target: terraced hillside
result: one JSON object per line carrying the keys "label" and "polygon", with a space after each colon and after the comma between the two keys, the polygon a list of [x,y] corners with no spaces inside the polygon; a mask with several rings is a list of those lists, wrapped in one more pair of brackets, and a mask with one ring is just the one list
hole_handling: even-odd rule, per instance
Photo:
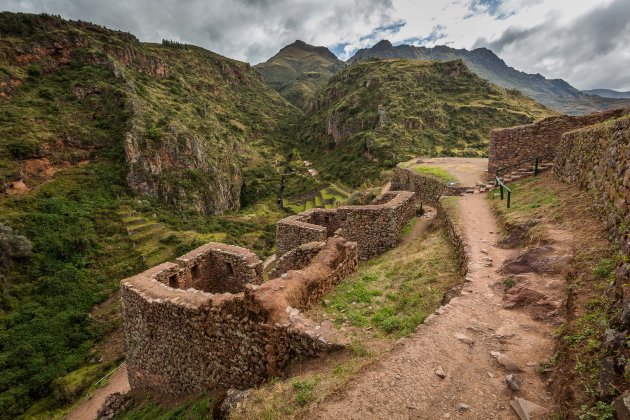
{"label": "terraced hillside", "polygon": [[325,188],[321,189],[316,192],[296,197],[285,198],[283,204],[284,207],[289,209],[295,213],[299,213],[312,208],[333,208],[343,204],[349,199],[353,191],[348,187],[340,183],[333,183]]}
{"label": "terraced hillside", "polygon": [[490,129],[528,123],[555,113],[516,91],[508,91],[487,82],[470,71],[462,61],[441,62],[402,60],[373,60],[357,62],[332,78],[319,95],[316,106],[300,136],[307,157],[315,162],[320,172],[354,186],[379,176],[382,170],[392,168],[397,163],[418,155],[439,156],[481,157],[486,155]]}

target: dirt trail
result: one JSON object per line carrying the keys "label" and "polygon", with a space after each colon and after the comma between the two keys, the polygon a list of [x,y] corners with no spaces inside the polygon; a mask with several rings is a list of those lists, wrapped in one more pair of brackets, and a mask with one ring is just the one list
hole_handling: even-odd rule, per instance
{"label": "dirt trail", "polygon": [[[537,372],[536,362],[549,360],[553,351],[553,324],[533,320],[526,311],[503,309],[502,293],[493,291],[505,277],[496,271],[503,261],[518,251],[500,249],[493,246],[499,238],[496,221],[483,195],[471,194],[459,198],[462,221],[470,248],[469,277],[473,280],[465,285],[461,296],[452,299],[440,314],[429,318],[410,338],[403,340],[392,352],[357,376],[343,393],[321,403],[313,412],[312,418],[325,419],[361,419],[394,418],[436,419],[460,417],[474,419],[507,419],[518,418],[508,403],[517,396],[550,409],[551,401],[543,379]],[[523,370],[516,373],[520,381],[521,391],[514,393],[507,388],[505,378],[508,373],[489,352],[502,352]],[[538,276],[538,281],[558,284],[560,277]],[[442,368],[446,378],[441,378],[435,373],[438,366]],[[459,333],[474,341],[470,344],[457,337]],[[487,256],[492,258],[493,266],[487,266]]]}
{"label": "dirt trail", "polygon": [[130,388],[128,381],[126,364],[124,364],[110,377],[106,386],[95,391],[91,398],[83,402],[73,411],[66,417],[66,420],[90,420],[95,419],[99,410],[108,396],[117,392],[124,393],[129,392]]}

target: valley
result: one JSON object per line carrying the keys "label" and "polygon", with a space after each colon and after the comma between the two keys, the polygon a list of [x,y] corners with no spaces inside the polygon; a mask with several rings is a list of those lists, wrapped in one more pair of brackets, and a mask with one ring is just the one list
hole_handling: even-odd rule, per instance
{"label": "valley", "polygon": [[[628,392],[628,214],[630,183],[627,98],[588,95],[565,82],[518,72],[487,49],[459,50],[444,46],[429,48],[380,42],[343,62],[327,48],[296,41],[255,67],[179,41],[141,42],[132,34],[55,16],[1,12],[0,25],[0,418],[396,418],[521,418],[566,418],[597,419],[623,412]],[[511,205],[498,193],[510,189]]]}

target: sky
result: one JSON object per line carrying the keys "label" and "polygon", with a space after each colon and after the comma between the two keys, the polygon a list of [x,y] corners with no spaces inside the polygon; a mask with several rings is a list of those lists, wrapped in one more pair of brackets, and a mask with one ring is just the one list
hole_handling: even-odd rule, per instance
{"label": "sky", "polygon": [[489,47],[509,65],[529,73],[539,73],[549,78],[563,78],[579,89],[605,88],[630,91],[630,0],[63,0],[2,0],[0,6],[2,10],[58,14],[65,18],[86,20],[112,28],[131,32],[143,41],[159,41],[167,39],[201,46],[223,55],[255,64],[271,57],[282,47],[298,39],[310,44],[327,46],[342,59],[349,59],[357,49],[369,47],[382,39],[389,39],[394,45],[407,44],[428,46],[445,45],[455,48]]}

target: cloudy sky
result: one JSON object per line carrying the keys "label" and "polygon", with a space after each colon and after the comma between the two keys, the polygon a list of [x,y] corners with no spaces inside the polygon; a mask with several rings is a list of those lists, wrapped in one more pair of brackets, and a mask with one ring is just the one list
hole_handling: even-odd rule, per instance
{"label": "cloudy sky", "polygon": [[312,44],[328,46],[342,59],[348,59],[356,49],[370,46],[381,39],[389,39],[394,45],[403,43],[430,46],[442,44],[457,48],[489,47],[514,68],[532,73],[540,73],[549,78],[563,78],[580,89],[603,88],[630,90],[630,0],[2,0],[0,10],[56,13],[66,18],[87,20],[113,28],[128,31],[146,41],[169,39],[202,46],[221,54],[255,64],[272,56],[281,47],[298,39]]}

